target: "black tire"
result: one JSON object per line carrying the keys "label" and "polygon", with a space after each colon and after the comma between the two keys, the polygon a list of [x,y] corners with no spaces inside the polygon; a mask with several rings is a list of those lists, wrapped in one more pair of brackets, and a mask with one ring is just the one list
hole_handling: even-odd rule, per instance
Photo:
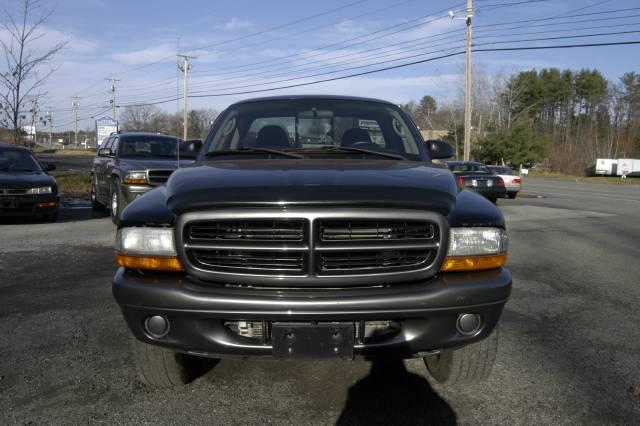
{"label": "black tire", "polygon": [[136,367],[139,378],[145,385],[157,388],[171,388],[184,385],[189,381],[190,377],[188,369],[185,362],[187,356],[168,349],[147,344],[133,338],[133,350]]}
{"label": "black tire", "polygon": [[515,199],[517,195],[517,192],[509,192],[508,194],[508,198],[511,199]]}
{"label": "black tire", "polygon": [[440,354],[426,357],[425,356],[424,361],[429,372],[434,379],[440,383],[448,385],[460,385],[473,384],[482,381],[489,377],[494,365],[498,348],[499,333],[497,325],[491,335],[481,341],[458,349],[450,350],[444,350]]}
{"label": "black tire", "polygon": [[104,205],[98,201],[97,194],[96,182],[95,176],[92,180],[91,186],[91,190],[90,194],[91,202],[92,209],[95,211],[102,211],[105,209],[105,205]]}
{"label": "black tire", "polygon": [[219,360],[194,356],[180,353],[164,348],[152,345],[142,342],[133,337],[133,352],[139,379],[147,386],[155,388],[172,388],[182,386],[205,374],[219,362]]}
{"label": "black tire", "polygon": [[[110,196],[109,201],[109,210],[112,221],[115,224],[117,224],[122,210],[122,198],[120,190],[119,180],[114,178],[111,188]],[[115,207],[113,206],[115,202]]]}

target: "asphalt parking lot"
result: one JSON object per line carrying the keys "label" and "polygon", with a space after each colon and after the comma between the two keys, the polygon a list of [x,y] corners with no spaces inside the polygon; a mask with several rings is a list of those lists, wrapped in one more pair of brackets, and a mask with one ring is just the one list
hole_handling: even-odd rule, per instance
{"label": "asphalt parking lot", "polygon": [[501,344],[496,367],[490,380],[480,385],[459,389],[444,389],[428,378],[420,362],[292,362],[223,360],[189,386],[173,391],[148,390],[138,383],[130,354],[130,334],[111,295],[110,280],[115,269],[112,250],[114,227],[106,215],[93,213],[84,203],[66,204],[57,223],[45,224],[13,221],[0,223],[0,423],[82,423],[265,424],[386,424],[467,423],[514,424],[638,423],[640,419],[640,225],[640,185],[623,186],[583,184],[560,180],[526,179],[527,197],[497,202],[506,216],[510,235],[510,268],[514,277],[514,289],[501,321]]}

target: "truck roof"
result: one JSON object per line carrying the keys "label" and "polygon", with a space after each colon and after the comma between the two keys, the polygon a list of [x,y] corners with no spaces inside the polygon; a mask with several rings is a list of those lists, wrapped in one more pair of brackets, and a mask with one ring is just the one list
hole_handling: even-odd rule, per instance
{"label": "truck roof", "polygon": [[391,105],[396,105],[388,101],[373,98],[339,95],[282,95],[278,96],[274,96],[251,98],[235,102],[233,105],[258,102],[283,101],[306,100],[330,100],[351,101],[370,102]]}

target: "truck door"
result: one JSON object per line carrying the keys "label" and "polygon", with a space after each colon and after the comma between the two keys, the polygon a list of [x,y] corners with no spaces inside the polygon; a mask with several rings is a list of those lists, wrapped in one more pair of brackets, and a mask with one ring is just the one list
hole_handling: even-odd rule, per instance
{"label": "truck door", "polygon": [[105,188],[107,192],[108,196],[110,196],[111,186],[112,182],[111,181],[111,177],[117,161],[118,155],[119,137],[115,136],[111,144],[111,148],[113,155],[107,158],[105,162],[104,172],[105,174],[105,181],[106,183]]}

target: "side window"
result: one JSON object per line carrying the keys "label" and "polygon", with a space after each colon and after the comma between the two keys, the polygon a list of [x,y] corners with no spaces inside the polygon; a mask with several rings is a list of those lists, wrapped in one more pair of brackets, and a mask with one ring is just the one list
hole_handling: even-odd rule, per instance
{"label": "side window", "polygon": [[118,139],[117,137],[113,139],[111,147],[112,152],[116,155],[118,155],[119,138]]}
{"label": "side window", "polygon": [[114,138],[113,137],[109,137],[106,142],[103,144],[102,148],[111,148],[112,144]]}

